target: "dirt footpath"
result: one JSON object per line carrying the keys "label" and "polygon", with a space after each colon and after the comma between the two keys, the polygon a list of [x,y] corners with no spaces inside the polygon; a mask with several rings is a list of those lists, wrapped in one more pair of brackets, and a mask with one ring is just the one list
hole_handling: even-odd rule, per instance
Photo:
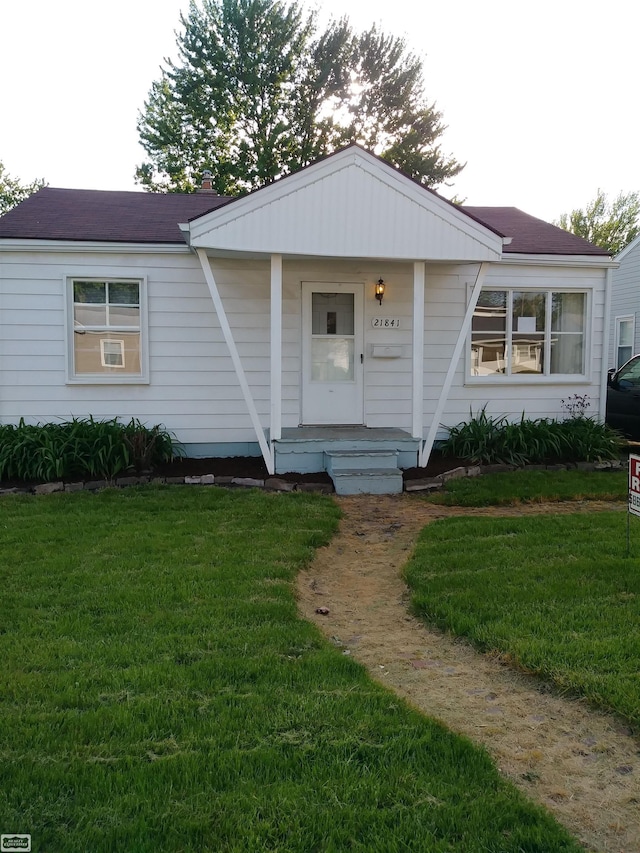
{"label": "dirt footpath", "polygon": [[[580,503],[472,510],[431,506],[414,495],[364,496],[336,498],[344,514],[338,534],[328,547],[319,550],[312,566],[298,578],[299,608],[305,617],[315,622],[335,644],[366,666],[373,677],[455,731],[465,734],[488,749],[502,772],[532,799],[544,805],[589,849],[605,853],[638,853],[640,849],[640,743],[631,736],[631,732],[615,718],[592,711],[583,703],[554,695],[536,680],[513,671],[497,659],[477,653],[465,643],[428,629],[408,612],[408,591],[401,577],[401,568],[410,555],[420,529],[430,521],[455,515],[521,515],[527,513],[590,512],[615,507],[611,504]],[[328,615],[316,614],[316,608],[328,608]]]}

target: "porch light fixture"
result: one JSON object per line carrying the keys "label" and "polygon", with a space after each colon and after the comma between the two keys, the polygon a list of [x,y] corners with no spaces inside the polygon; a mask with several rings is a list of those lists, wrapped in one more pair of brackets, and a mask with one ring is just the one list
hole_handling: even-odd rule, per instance
{"label": "porch light fixture", "polygon": [[385,291],[385,282],[381,277],[376,284],[375,289],[375,297],[379,302],[380,306],[382,303]]}

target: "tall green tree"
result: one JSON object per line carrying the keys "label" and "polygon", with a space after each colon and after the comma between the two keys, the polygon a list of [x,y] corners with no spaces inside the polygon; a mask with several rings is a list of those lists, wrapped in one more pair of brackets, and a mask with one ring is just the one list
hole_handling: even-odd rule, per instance
{"label": "tall green tree", "polygon": [[575,209],[569,214],[562,214],[559,220],[553,223],[565,230],[584,238],[606,250],[612,255],[616,255],[640,233],[640,192],[620,193],[611,203],[602,189],[598,189],[596,196],[584,209]]}
{"label": "tall green tree", "polygon": [[2,215],[32,194],[45,185],[45,183],[42,179],[38,179],[29,184],[21,184],[19,180],[11,177],[6,170],[4,164],[0,160],[0,215]]}
{"label": "tall green tree", "polygon": [[153,84],[138,121],[140,141],[149,158],[135,169],[138,182],[153,191],[193,191],[204,168],[212,170],[215,189],[222,194],[233,194],[263,186],[355,140],[432,188],[459,173],[463,166],[441,152],[438,141],[445,128],[439,112],[425,98],[422,65],[418,57],[409,52],[403,39],[382,34],[375,26],[363,33],[355,33],[346,18],[333,22],[319,33],[315,14],[306,14],[295,0],[202,0],[201,6],[192,0],[188,15],[181,17],[182,30],[178,38],[178,61],[167,61],[159,79]]}

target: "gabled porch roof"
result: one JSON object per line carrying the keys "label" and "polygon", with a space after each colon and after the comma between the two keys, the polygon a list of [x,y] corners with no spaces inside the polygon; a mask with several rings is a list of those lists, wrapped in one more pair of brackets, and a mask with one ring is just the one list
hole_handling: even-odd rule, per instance
{"label": "gabled porch roof", "polygon": [[190,221],[188,227],[190,246],[225,253],[344,258],[370,258],[396,260],[467,261],[498,261],[502,255],[503,237],[496,231],[402,174],[388,164],[357,146],[350,146],[296,173]]}

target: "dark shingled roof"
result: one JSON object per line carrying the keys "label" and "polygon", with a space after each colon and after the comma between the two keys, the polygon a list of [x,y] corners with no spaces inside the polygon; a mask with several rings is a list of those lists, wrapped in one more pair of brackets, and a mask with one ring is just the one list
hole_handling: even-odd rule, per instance
{"label": "dark shingled roof", "polygon": [[581,255],[608,256],[607,251],[589,242],[558,227],[527,214],[515,207],[481,207],[464,205],[460,208],[475,219],[493,229],[503,236],[512,238],[511,243],[503,247],[503,253]]}
{"label": "dark shingled roof", "polygon": [[44,187],[0,218],[0,238],[143,243],[185,243],[178,225],[218,207],[227,202],[227,198],[208,193],[185,194],[81,190]]}
{"label": "dark shingled roof", "polygon": [[[234,200],[210,193],[172,194],[62,189],[45,187],[0,218],[0,238],[168,244],[184,243],[184,237],[177,226]],[[460,210],[500,235],[513,238],[504,248],[504,253],[607,256],[608,252],[574,235],[512,207],[487,207],[461,206]]]}

